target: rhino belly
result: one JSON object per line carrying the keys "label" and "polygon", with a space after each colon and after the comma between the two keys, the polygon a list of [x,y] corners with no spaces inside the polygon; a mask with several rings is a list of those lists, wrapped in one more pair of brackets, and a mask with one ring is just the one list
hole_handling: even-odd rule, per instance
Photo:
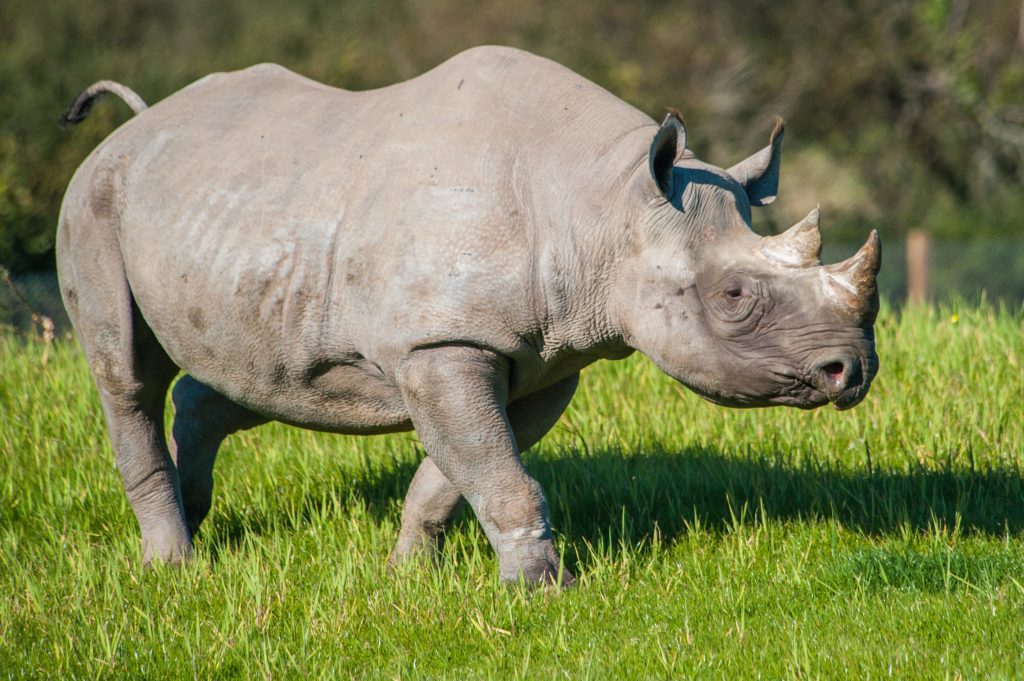
{"label": "rhino belly", "polygon": [[187,335],[158,333],[158,338],[178,365],[197,379],[238,403],[268,418],[311,429],[350,434],[369,434],[410,430],[411,426],[400,392],[375,366],[357,353],[327,358],[312,359],[298,347],[289,344],[246,341],[244,325],[225,333],[223,328],[212,338],[204,333]]}
{"label": "rhino belly", "polygon": [[167,240],[158,248],[123,243],[128,280],[142,315],[169,356],[182,370],[236,402],[269,418],[318,430],[358,434],[406,430],[411,428],[399,390],[389,378],[359,351],[358,323],[331,291],[329,257],[320,244],[333,242],[307,230],[306,238],[233,240],[215,245],[196,239]]}

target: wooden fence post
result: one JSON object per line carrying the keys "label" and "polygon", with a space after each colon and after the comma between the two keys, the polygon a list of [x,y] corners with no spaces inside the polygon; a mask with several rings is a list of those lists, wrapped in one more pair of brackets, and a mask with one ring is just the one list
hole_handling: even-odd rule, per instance
{"label": "wooden fence post", "polygon": [[908,303],[926,303],[929,298],[929,278],[930,238],[927,231],[919,229],[908,231],[906,239],[907,289]]}

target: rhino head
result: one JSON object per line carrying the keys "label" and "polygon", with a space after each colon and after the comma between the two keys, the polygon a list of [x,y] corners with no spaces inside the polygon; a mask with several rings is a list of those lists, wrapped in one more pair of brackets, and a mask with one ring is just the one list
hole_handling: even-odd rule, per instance
{"label": "rhino head", "polygon": [[727,171],[700,161],[685,146],[685,126],[675,112],[667,117],[651,143],[648,166],[633,187],[640,212],[620,283],[619,318],[627,344],[651,358],[661,369],[707,399],[720,404],[743,407],[781,405],[811,408],[831,402],[840,410],[854,406],[864,397],[878,368],[872,327],[878,310],[877,275],[881,258],[880,239],[874,230],[858,253],[839,264],[821,265],[817,209],[783,234],[761,238],[751,230],[751,207],[768,205],[777,193],[783,122],[778,120],[768,146]]}

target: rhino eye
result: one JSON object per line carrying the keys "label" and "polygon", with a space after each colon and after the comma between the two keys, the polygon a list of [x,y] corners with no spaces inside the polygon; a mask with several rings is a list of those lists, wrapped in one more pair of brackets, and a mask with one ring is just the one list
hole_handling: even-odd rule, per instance
{"label": "rhino eye", "polygon": [[736,300],[740,299],[743,295],[743,289],[738,286],[733,286],[725,289],[725,296],[731,300]]}
{"label": "rhino eye", "polygon": [[735,325],[743,325],[756,322],[763,311],[763,304],[760,285],[757,281],[745,276],[731,276],[717,284],[718,293],[709,298],[706,304],[713,316],[730,325],[735,331],[739,328]]}
{"label": "rhino eye", "polygon": [[727,302],[732,304],[741,302],[743,300],[751,297],[751,290],[744,282],[738,281],[733,281],[724,285],[722,289],[721,297]]}

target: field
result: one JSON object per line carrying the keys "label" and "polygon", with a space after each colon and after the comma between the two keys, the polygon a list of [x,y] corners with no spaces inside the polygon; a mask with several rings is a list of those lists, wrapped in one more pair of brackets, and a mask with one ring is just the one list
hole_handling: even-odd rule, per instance
{"label": "field", "polygon": [[198,540],[198,560],[183,568],[141,569],[136,526],[115,469],[94,387],[77,344],[65,341],[50,347],[9,336],[0,339],[0,677],[81,678],[597,678],[1021,678],[1024,672],[1024,313],[982,305],[883,310],[877,331],[882,370],[865,402],[852,411],[728,410],[701,402],[640,357],[591,367],[560,426],[524,458],[548,494],[559,548],[580,584],[570,591],[509,589],[498,582],[495,560],[471,514],[459,521],[439,570],[387,572],[385,560],[397,533],[402,497],[421,454],[414,435],[362,438],[327,436],[274,425],[233,436],[221,451],[213,510]]}

